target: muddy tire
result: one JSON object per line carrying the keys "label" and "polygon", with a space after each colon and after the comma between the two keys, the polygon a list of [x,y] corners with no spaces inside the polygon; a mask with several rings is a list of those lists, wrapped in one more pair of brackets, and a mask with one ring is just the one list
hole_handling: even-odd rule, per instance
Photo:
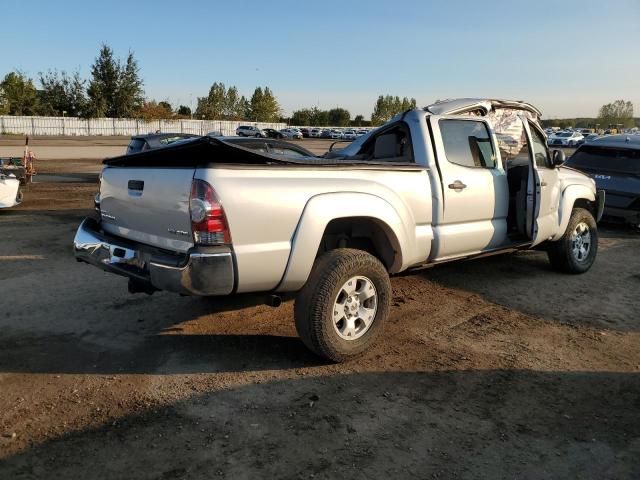
{"label": "muddy tire", "polygon": [[389,276],[383,264],[371,254],[360,250],[342,248],[329,251],[317,259],[308,280],[295,301],[294,313],[297,332],[306,346],[317,355],[336,362],[346,361],[359,355],[370,348],[382,331],[389,313],[391,294],[391,288]]}
{"label": "muddy tire", "polygon": [[554,269],[567,273],[576,274],[583,273],[589,270],[593,264],[597,255],[598,243],[598,238],[597,225],[593,216],[588,210],[581,208],[575,208],[572,212],[566,231],[561,238],[557,241],[550,243],[547,250],[549,260]]}

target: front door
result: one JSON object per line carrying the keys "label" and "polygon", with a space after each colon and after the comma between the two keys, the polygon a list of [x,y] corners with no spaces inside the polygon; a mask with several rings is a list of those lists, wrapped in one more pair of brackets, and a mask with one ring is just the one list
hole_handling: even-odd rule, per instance
{"label": "front door", "polygon": [[440,221],[435,227],[435,259],[439,260],[486,251],[504,245],[507,239],[507,215],[509,199],[506,174],[499,160],[495,138],[488,123],[484,120],[476,117],[446,116],[431,116],[429,120],[432,131],[440,175],[443,198],[443,209]]}
{"label": "front door", "polygon": [[530,121],[523,118],[530,154],[534,177],[534,181],[530,193],[535,195],[532,208],[531,231],[532,245],[537,245],[552,237],[555,233],[559,224],[558,213],[560,194],[560,184],[558,176],[558,170],[552,165],[545,137],[539,126]]}

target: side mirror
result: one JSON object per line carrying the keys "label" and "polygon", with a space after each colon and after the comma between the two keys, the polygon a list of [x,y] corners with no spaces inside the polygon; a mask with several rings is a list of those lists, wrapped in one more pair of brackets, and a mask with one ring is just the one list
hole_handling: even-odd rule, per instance
{"label": "side mirror", "polygon": [[564,151],[560,150],[553,150],[552,157],[552,162],[554,166],[559,166],[563,165],[566,159]]}

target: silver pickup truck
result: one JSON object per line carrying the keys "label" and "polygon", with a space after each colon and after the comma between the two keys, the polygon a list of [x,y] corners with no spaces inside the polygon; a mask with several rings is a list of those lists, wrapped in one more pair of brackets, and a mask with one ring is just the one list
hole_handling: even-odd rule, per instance
{"label": "silver pickup truck", "polygon": [[128,278],[131,292],[169,291],[187,295],[228,295],[264,291],[274,298],[296,291],[295,324],[300,337],[313,352],[335,361],[346,360],[366,350],[380,334],[389,312],[391,293],[389,275],[415,268],[517,249],[545,248],[552,266],[568,273],[586,272],[595,260],[598,243],[597,225],[604,206],[604,193],[596,191],[594,182],[582,173],[562,166],[564,155],[558,151],[550,153],[539,123],[540,111],[524,102],[460,98],[405,112],[341,150],[317,157],[260,151],[214,138],[199,138],[160,149],[106,160],[102,174],[98,205],[99,219],[85,219],[75,234],[75,258]]}

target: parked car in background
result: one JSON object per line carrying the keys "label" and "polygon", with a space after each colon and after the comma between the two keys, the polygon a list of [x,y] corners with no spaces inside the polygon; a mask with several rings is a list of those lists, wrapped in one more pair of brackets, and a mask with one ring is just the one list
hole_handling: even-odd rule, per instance
{"label": "parked car in background", "polygon": [[340,139],[344,138],[343,132],[337,129],[332,129],[330,132],[330,138],[333,139]]}
{"label": "parked car in background", "polygon": [[279,131],[283,134],[285,138],[297,139],[301,139],[304,137],[303,136],[300,130],[296,128],[286,128]]}
{"label": "parked car in background", "polygon": [[356,131],[356,135],[359,137],[360,136],[366,135],[368,132],[368,130],[362,129]]}
{"label": "parked car in background", "polygon": [[332,130],[328,129],[323,129],[321,133],[321,138],[331,138]]}
{"label": "parked car in background", "polygon": [[310,129],[308,128],[304,128],[304,127],[299,129],[300,132],[303,136],[303,138],[309,138],[310,134]]}
{"label": "parked car in background", "polygon": [[236,135],[246,137],[263,137],[265,136],[261,129],[255,126],[240,125],[236,130]]}
{"label": "parked car in background", "polygon": [[140,135],[132,136],[126,150],[126,154],[130,154],[153,149],[164,147],[181,140],[198,137],[200,135],[175,133],[156,133],[152,134]]}
{"label": "parked car in background", "polygon": [[579,141],[583,139],[583,135],[578,132],[572,131],[562,131],[556,133],[548,138],[547,143],[553,146],[567,146],[571,147],[576,146]]}
{"label": "parked car in background", "polygon": [[282,139],[286,136],[285,135],[279,131],[271,128],[266,128],[262,129],[263,134],[264,133],[265,137],[270,138]]}
{"label": "parked car in background", "polygon": [[310,137],[313,138],[320,138],[322,133],[322,129],[316,128],[314,128],[310,130]]}
{"label": "parked car in background", "polygon": [[593,140],[579,147],[566,162],[567,166],[586,173],[594,179],[598,189],[603,189],[606,193],[604,215],[610,219],[623,221],[640,229],[640,137],[633,135],[612,135]]}
{"label": "parked car in background", "polygon": [[346,140],[355,140],[357,137],[356,131],[354,130],[345,130],[343,133],[343,138]]}
{"label": "parked car in background", "polygon": [[600,135],[593,133],[583,136],[585,137],[577,143],[578,146],[583,144],[585,143],[589,143],[596,139],[600,138]]}
{"label": "parked car in background", "polygon": [[7,208],[15,206],[22,202],[22,192],[20,186],[20,181],[13,174],[7,175],[0,173],[0,208]]}

